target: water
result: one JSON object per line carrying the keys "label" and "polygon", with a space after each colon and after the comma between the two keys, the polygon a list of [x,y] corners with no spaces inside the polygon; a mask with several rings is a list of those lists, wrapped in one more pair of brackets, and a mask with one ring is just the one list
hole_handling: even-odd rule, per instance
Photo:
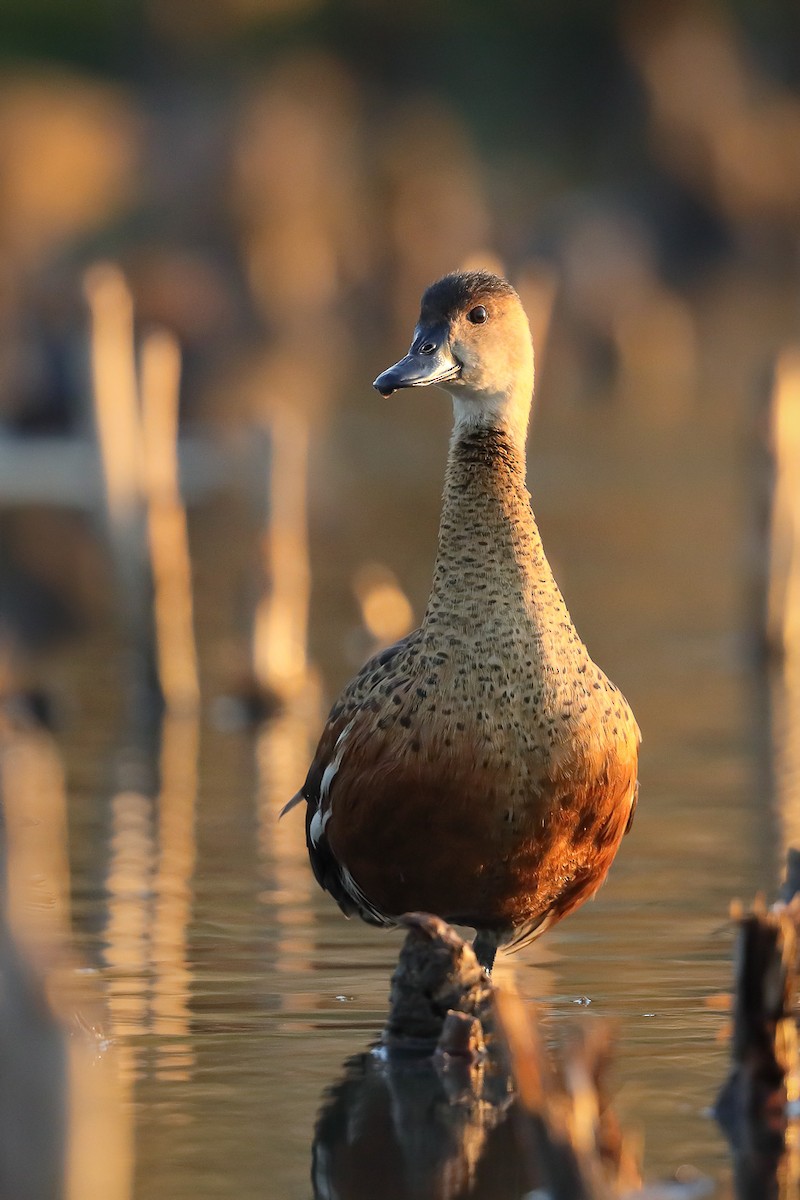
{"label": "water", "polygon": [[[616,1020],[619,1040],[614,1085],[618,1116],[644,1136],[646,1176],[654,1178],[687,1163],[715,1178],[725,1196],[730,1173],[726,1146],[706,1112],[726,1072],[728,1050],[718,1037],[727,1018],[708,999],[730,987],[732,936],[727,904],[777,880],[779,833],[769,794],[765,720],[747,650],[747,588],[742,549],[750,495],[739,467],[747,413],[743,391],[713,394],[702,404],[684,397],[674,410],[642,411],[633,398],[553,401],[546,389],[531,441],[530,481],[544,540],[579,629],[596,659],[627,694],[643,730],[640,804],[635,824],[600,895],[535,946],[498,965],[499,983],[512,972],[523,995],[542,1001],[548,1032],[600,1015]],[[319,720],[288,715],[255,735],[216,729],[207,704],[199,727],[177,723],[164,732],[161,803],[125,791],[120,765],[120,682],[113,633],[106,629],[59,655],[52,675],[74,702],[60,744],[67,770],[75,941],[80,956],[99,971],[136,1129],[136,1200],[309,1199],[314,1126],[329,1089],[381,1028],[400,936],[347,921],[317,888],[307,865],[299,809],[277,824],[278,811],[300,783],[319,730]],[[447,424],[444,402],[412,396],[381,406],[368,397],[329,422],[313,473],[315,590],[310,644],[330,695],[353,668],[356,611],[348,586],[354,568],[365,560],[391,561],[420,613],[431,569]],[[252,528],[234,501],[192,515],[204,694],[218,696],[235,678]]]}

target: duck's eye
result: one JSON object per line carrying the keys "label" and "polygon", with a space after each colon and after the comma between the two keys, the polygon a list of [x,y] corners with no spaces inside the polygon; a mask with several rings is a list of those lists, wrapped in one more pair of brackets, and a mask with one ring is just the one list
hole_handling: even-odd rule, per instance
{"label": "duck's eye", "polygon": [[468,320],[474,324],[484,324],[488,319],[488,313],[486,308],[482,305],[479,305],[470,310],[467,316]]}

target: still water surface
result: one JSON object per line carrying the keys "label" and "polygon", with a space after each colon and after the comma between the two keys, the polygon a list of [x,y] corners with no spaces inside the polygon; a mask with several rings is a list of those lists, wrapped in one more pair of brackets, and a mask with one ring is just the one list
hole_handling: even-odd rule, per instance
{"label": "still water surface", "polygon": [[[725,1144],[706,1112],[726,1071],[727,1048],[717,1039],[725,1018],[706,1001],[730,985],[732,940],[727,904],[776,881],[780,834],[768,787],[767,733],[757,678],[748,662],[743,540],[749,502],[740,467],[744,418],[728,395],[717,404],[686,403],[653,419],[628,400],[542,404],[531,438],[530,484],[547,548],[579,629],[596,659],[629,696],[643,731],[640,804],[634,828],[598,898],[530,948],[499,963],[499,983],[512,971],[523,995],[543,1001],[548,1029],[601,1015],[618,1021],[620,1046],[613,1080],[619,1116],[644,1135],[646,1175],[652,1179],[687,1163],[713,1176],[727,1196],[728,1162]],[[137,1130],[136,1200],[211,1200],[216,1198],[306,1200],[312,1195],[311,1148],[318,1114],[349,1060],[380,1031],[400,936],[346,921],[310,877],[297,809],[278,825],[276,814],[301,781],[320,726],[318,717],[286,716],[255,735],[219,731],[206,712],[198,728],[180,725],[165,730],[160,803],[125,790],[120,768],[119,682],[111,635],[98,636],[60,661],[61,680],[80,700],[61,741],[68,772],[74,921],[80,951],[102,974]],[[412,397],[391,409],[365,404],[330,421],[315,476],[314,597],[311,645],[329,697],[354,666],[347,649],[356,618],[345,580],[350,567],[372,558],[393,564],[420,615],[434,552],[438,496],[446,444],[446,405]],[[231,685],[231,631],[250,542],[230,537],[231,514],[217,507],[193,517],[200,639],[208,697]],[[363,1195],[404,1195],[378,1180]]]}

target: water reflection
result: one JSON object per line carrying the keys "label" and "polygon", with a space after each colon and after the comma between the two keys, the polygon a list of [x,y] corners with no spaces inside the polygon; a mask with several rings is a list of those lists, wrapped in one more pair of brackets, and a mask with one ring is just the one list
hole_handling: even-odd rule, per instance
{"label": "water reflection", "polygon": [[476,1200],[516,1200],[535,1185],[512,1130],[515,1106],[507,1074],[497,1066],[401,1055],[388,1057],[378,1050],[370,1050],[345,1061],[340,1079],[328,1090],[318,1117],[312,1152],[312,1181],[316,1200],[373,1200],[377,1194],[388,1200],[454,1200],[468,1195]]}
{"label": "water reflection", "polygon": [[154,1033],[168,1036],[173,1040],[162,1043],[157,1073],[162,1078],[188,1080],[194,1058],[189,1038],[191,973],[188,961],[187,940],[192,908],[192,878],[196,859],[195,820],[199,742],[199,722],[194,716],[167,718],[163,726],[161,756],[161,787],[159,796],[158,835],[159,856],[155,882],[152,946],[153,971],[152,1026]]}
{"label": "water reflection", "polygon": [[[279,820],[280,810],[302,784],[312,752],[313,714],[319,711],[319,694],[315,684],[309,683],[304,692],[280,715],[262,727],[256,738],[258,846],[261,864],[269,884],[260,897],[270,907],[275,924],[273,965],[276,972],[312,972],[316,940],[312,897],[317,889],[308,861],[303,828],[305,806],[301,805]],[[282,1003],[292,1003],[292,997],[283,996]]]}
{"label": "water reflection", "polygon": [[800,653],[788,655],[781,668],[773,671],[769,681],[774,799],[780,833],[781,857],[785,858],[789,848],[800,847]]}
{"label": "water reflection", "polygon": [[189,1041],[191,973],[188,962],[187,942],[193,902],[192,881],[196,854],[195,835],[199,725],[195,715],[165,716],[159,746],[149,761],[146,755],[138,760],[137,774],[157,777],[157,789],[128,789],[119,791],[111,801],[112,825],[107,878],[108,908],[104,952],[107,971],[109,1007],[115,1036],[121,1039],[125,1058],[125,1079],[130,1088],[139,1071],[140,1035],[148,1030],[165,1038],[158,1043],[157,1076],[170,1079],[189,1079],[194,1056]]}
{"label": "water reflection", "polygon": [[[108,912],[104,958],[107,969],[109,1008],[115,1037],[124,1039],[146,1027],[149,953],[149,908],[155,852],[153,830],[152,798],[137,791],[121,791],[111,801],[112,826],[107,880]],[[135,1043],[125,1043],[126,1060],[135,1055]],[[128,1060],[125,1073],[134,1072],[134,1063]]]}
{"label": "water reflection", "polygon": [[0,1037],[0,1195],[18,1200],[77,1200],[95,1196],[124,1200],[131,1194],[131,1114],[121,1108],[117,1056],[106,1035],[105,1006],[96,975],[86,969],[72,950],[70,922],[70,873],[67,852],[66,795],[60,757],[50,736],[32,727],[18,727],[0,713]]}

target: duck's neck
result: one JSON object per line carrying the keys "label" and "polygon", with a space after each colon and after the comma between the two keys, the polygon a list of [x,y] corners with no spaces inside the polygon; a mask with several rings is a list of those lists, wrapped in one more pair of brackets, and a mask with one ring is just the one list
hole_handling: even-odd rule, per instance
{"label": "duck's neck", "polygon": [[457,420],[451,440],[445,480],[438,549],[431,594],[422,627],[429,640],[446,640],[453,630],[484,640],[494,631],[500,641],[507,630],[522,630],[548,655],[560,644],[580,646],[563,599],[547,562],[525,483],[525,440],[505,424],[466,424]]}

